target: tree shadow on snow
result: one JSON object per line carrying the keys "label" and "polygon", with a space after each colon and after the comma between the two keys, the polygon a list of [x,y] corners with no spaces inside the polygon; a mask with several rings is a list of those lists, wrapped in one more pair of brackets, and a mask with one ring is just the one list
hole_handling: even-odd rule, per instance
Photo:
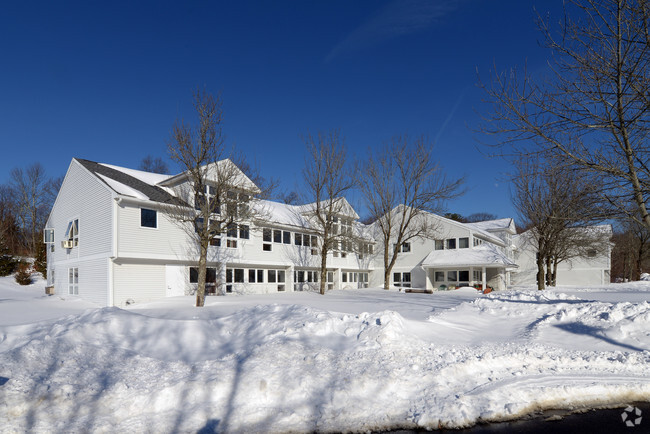
{"label": "tree shadow on snow", "polygon": [[616,341],[604,335],[602,329],[577,322],[572,323],[558,324],[554,325],[554,326],[570,333],[590,336],[602,340],[612,345],[618,346],[632,351],[643,352],[644,349],[628,344]]}

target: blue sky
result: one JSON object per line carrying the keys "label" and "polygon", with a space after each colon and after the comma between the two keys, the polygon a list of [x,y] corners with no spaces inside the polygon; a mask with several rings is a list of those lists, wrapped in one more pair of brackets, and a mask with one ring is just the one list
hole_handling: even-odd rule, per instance
{"label": "blue sky", "polygon": [[498,0],[402,1],[335,1],[219,2],[215,1],[153,2],[5,2],[0,15],[0,149],[0,183],[7,182],[9,169],[41,161],[50,176],[63,175],[73,157],[136,168],[145,155],[164,156],[172,125],[178,116],[192,121],[191,94],[198,86],[223,96],[226,140],[259,166],[264,176],[280,178],[283,190],[298,189],[304,160],[303,134],[339,127],[353,158],[399,134],[426,135],[433,144],[437,160],[450,176],[466,176],[468,193],[448,205],[448,210],[465,215],[486,211],[501,217],[515,216],[504,175],[508,168],[503,160],[486,158],[481,135],[473,131],[484,111],[482,91],[477,86],[477,71],[486,79],[496,63],[498,70],[527,64],[530,71],[545,69],[548,54],[539,44],[541,37],[535,25],[536,11],[560,19],[561,1]]}

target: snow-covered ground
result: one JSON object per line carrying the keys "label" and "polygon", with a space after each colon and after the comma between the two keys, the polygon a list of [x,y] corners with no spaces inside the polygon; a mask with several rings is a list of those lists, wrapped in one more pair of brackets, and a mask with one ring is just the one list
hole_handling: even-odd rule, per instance
{"label": "snow-covered ground", "polygon": [[408,294],[377,289],[329,292],[326,296],[310,293],[283,293],[274,295],[209,297],[205,309],[193,308],[193,297],[179,297],[124,309],[98,308],[77,299],[43,295],[43,282],[22,289],[9,278],[0,278],[0,432],[185,432],[362,431],[371,429],[461,427],[476,423],[515,418],[540,409],[559,408],[570,409],[650,400],[650,282],[616,284],[594,288],[561,288],[540,292],[523,288],[483,296],[470,289],[428,294]]}

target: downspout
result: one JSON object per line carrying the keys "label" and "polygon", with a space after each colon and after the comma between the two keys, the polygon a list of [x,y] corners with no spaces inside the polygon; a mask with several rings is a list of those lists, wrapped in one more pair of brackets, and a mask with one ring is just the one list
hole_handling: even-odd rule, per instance
{"label": "downspout", "polygon": [[114,262],[118,255],[118,227],[119,229],[118,220],[118,208],[122,200],[120,197],[115,197],[114,200],[112,212],[112,242],[111,255],[109,258],[109,279],[108,277],[109,285],[109,306],[115,306],[114,285]]}

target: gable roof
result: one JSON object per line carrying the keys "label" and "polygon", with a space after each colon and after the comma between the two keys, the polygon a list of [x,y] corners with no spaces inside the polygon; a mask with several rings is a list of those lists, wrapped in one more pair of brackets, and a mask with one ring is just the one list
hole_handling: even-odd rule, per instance
{"label": "gable roof", "polygon": [[514,220],[511,218],[503,218],[501,219],[489,220],[485,221],[470,223],[466,223],[466,225],[478,230],[491,232],[495,231],[508,230],[514,233],[515,231],[514,224]]}
{"label": "gable roof", "polygon": [[[144,181],[148,177],[144,175],[154,175],[151,179],[155,179],[156,174],[128,169],[115,166],[106,165],[88,160],[75,158],[76,161],[93,174],[117,194],[121,196],[133,197],[150,201],[168,204],[184,204],[183,202],[160,187]],[[167,175],[161,175],[161,177],[170,177]]]}
{"label": "gable roof", "polygon": [[[260,191],[259,187],[233,162],[228,158],[202,166],[206,170],[205,174],[207,180],[218,178],[218,172],[227,173],[228,179],[228,184],[232,180],[232,185],[258,194]],[[173,176],[169,176],[165,179],[157,183],[162,186],[171,186],[176,185],[192,178],[186,171]]]}

